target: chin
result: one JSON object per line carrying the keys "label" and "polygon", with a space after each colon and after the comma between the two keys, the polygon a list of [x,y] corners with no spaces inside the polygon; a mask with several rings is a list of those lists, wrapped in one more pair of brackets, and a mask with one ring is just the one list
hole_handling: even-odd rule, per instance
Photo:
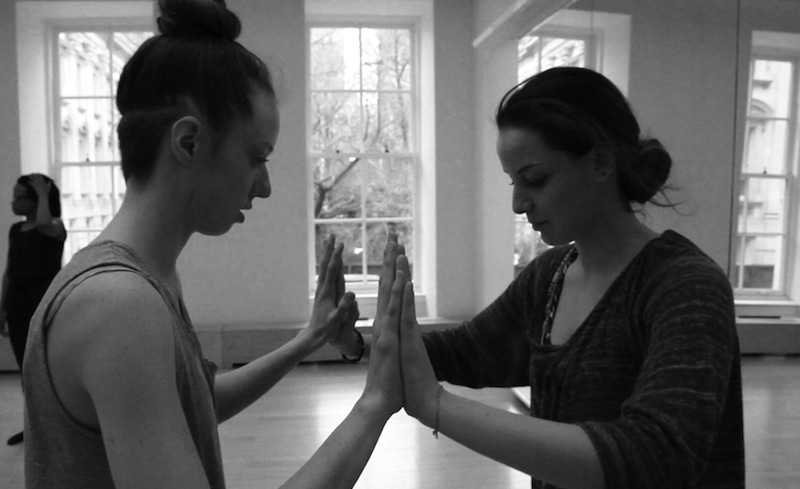
{"label": "chin", "polygon": [[550,246],[559,246],[571,243],[575,240],[569,237],[561,236],[555,233],[549,233],[541,232],[541,238],[543,242]]}
{"label": "chin", "polygon": [[205,229],[199,229],[197,232],[205,236],[221,236],[229,232],[233,228],[233,223],[225,226],[203,228]]}

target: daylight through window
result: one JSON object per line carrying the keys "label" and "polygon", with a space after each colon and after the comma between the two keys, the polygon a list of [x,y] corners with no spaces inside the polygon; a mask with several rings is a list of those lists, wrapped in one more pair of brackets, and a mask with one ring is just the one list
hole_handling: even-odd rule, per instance
{"label": "daylight through window", "polygon": [[314,27],[310,29],[309,155],[312,175],[315,254],[318,264],[323,240],[332,233],[345,244],[344,261],[348,289],[365,291],[374,290],[377,283],[387,231],[395,232],[406,247],[412,266],[414,261],[416,169],[418,165],[416,86],[414,67],[414,37],[412,28],[361,27]]}
{"label": "daylight through window", "polygon": [[57,56],[52,66],[55,77],[53,104],[55,120],[55,164],[62,194],[62,213],[68,236],[64,252],[65,263],[76,252],[96,237],[118,210],[125,193],[125,185],[120,168],[116,129],[119,117],[114,100],[118,81],[123,66],[142,42],[151,36],[152,32],[127,30],[123,31],[94,29],[90,31],[61,30],[56,32]]}

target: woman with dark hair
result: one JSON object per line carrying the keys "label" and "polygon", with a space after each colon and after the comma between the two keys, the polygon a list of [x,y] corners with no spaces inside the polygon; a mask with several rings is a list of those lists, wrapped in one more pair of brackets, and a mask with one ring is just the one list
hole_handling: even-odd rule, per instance
{"label": "woman with dark hair", "polygon": [[[49,285],[61,267],[66,232],[61,219],[60,192],[53,180],[42,174],[35,173],[21,176],[14,187],[12,206],[13,213],[26,219],[12,225],[9,232],[9,246],[0,299],[0,330],[9,337],[17,363],[22,368],[25,346],[31,318]],[[23,441],[23,432],[19,432],[8,439],[8,445],[14,445]]]}
{"label": "woman with dark hair", "polygon": [[[535,488],[743,488],[745,479],[740,361],[731,287],[721,268],[688,239],[671,230],[659,234],[644,225],[634,212],[664,189],[671,166],[670,156],[657,140],[644,138],[626,99],[608,79],[586,68],[555,68],[532,77],[508,92],[497,109],[497,153],[513,187],[512,211],[524,215],[552,248],[535,259],[490,306],[461,326],[448,331],[420,334],[414,315],[413,290],[409,284],[404,291],[400,341],[405,411],[430,427],[477,452],[531,475]],[[530,385],[531,417],[524,417],[459,397],[441,388],[439,380],[476,388]],[[386,250],[406,274],[407,260],[391,241]]]}
{"label": "woman with dark hair", "polygon": [[[122,69],[116,100],[121,116],[118,132],[127,193],[119,212],[92,243],[77,253],[58,275],[34,315],[23,370],[26,406],[25,482],[28,488],[221,488],[225,487],[217,426],[258,399],[299,362],[328,341],[341,341],[341,334],[352,334],[358,311],[353,293],[343,291],[342,245],[327,239],[309,325],[285,345],[235,370],[215,375],[216,366],[205,360],[184,303],[175,262],[192,234],[221,235],[245,220],[243,211],[272,192],[266,164],[277,143],[280,122],[275,93],[268,69],[260,59],[236,41],[241,23],[222,0],[160,0],[159,34],[144,42]],[[381,350],[380,345],[398,335],[399,293],[395,291],[391,311],[378,319],[389,326],[377,341],[377,354],[388,358],[371,366],[363,393],[348,416],[285,487],[325,488],[351,487],[360,474],[387,419],[401,407],[398,349]],[[392,281],[383,283],[381,301],[390,302]]]}

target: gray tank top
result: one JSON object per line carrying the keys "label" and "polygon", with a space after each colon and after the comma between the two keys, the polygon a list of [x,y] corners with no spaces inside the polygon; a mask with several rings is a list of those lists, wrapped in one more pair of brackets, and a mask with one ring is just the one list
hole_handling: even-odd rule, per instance
{"label": "gray tank top", "polygon": [[221,489],[225,487],[214,405],[213,385],[216,366],[204,359],[201,348],[181,299],[174,299],[163,284],[146,271],[132,250],[118,243],[106,241],[91,245],[78,252],[56,277],[41,302],[32,319],[23,367],[23,382],[25,389],[25,475],[27,489],[74,488],[89,489],[114,487],[100,431],[81,424],[66,411],[53,388],[46,354],[48,329],[55,314],[73,289],[83,281],[98,274],[124,271],[138,274],[147,280],[160,294],[171,312],[175,354],[176,381],[183,410],[199,456],[212,489]]}

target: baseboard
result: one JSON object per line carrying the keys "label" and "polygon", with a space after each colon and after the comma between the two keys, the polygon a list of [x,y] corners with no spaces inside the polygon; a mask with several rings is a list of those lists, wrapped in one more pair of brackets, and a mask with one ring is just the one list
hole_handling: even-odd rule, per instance
{"label": "baseboard", "polygon": [[800,354],[800,318],[737,318],[737,330],[739,338],[741,353],[746,354],[759,354],[792,355]]}

